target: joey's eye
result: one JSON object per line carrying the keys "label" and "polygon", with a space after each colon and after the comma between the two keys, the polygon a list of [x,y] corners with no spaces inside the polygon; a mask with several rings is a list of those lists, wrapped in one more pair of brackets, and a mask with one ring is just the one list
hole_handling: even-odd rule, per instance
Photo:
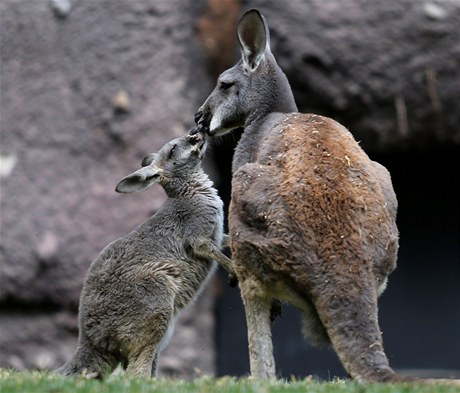
{"label": "joey's eye", "polygon": [[174,145],[173,145],[168,155],[168,159],[170,159],[172,157],[175,150],[177,146],[176,144]]}
{"label": "joey's eye", "polygon": [[232,82],[222,82],[221,80],[219,87],[221,90],[226,91],[235,84]]}

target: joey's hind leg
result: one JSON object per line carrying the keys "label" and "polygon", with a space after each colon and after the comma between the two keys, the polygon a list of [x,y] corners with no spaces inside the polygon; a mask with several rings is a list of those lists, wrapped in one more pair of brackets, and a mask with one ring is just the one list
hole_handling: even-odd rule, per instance
{"label": "joey's hind leg", "polygon": [[138,352],[137,351],[130,354],[128,361],[128,365],[126,371],[129,374],[139,377],[144,377],[144,378],[152,376],[152,371],[155,366],[156,362],[156,349],[154,345],[147,345]]}
{"label": "joey's hind leg", "polygon": [[[156,318],[152,323],[153,330],[151,334],[145,335],[140,334],[137,337],[139,341],[136,346],[131,352],[128,359],[127,373],[141,377],[156,377],[158,357],[162,349],[166,346],[167,342],[172,334],[173,328],[171,320],[172,320],[172,313],[168,313],[166,314],[156,314]],[[136,341],[136,336],[134,336],[132,341]]]}
{"label": "joey's hind leg", "polygon": [[162,313],[156,313],[153,319],[151,317],[151,323],[152,327],[147,334],[140,333],[137,337],[135,336],[131,339],[134,341],[138,340],[136,347],[131,352],[128,358],[128,362],[127,373],[141,377],[155,377],[156,373],[157,363],[159,354],[166,345],[173,332],[173,321],[172,310]]}
{"label": "joey's hind leg", "polygon": [[88,339],[84,330],[80,332],[77,349],[71,359],[55,371],[57,373],[68,376],[72,376],[83,375],[88,378],[103,378],[106,373],[109,373],[117,366],[118,360],[107,352],[101,352],[101,350],[93,346]]}
{"label": "joey's hind leg", "polygon": [[257,283],[249,278],[240,283],[241,292],[245,309],[248,333],[249,355],[251,376],[256,378],[267,379],[275,378],[275,366],[272,343],[270,318],[272,301],[262,293]]}
{"label": "joey's hind leg", "polygon": [[173,297],[168,292],[168,287],[158,286],[155,296],[149,296],[145,298],[144,307],[144,313],[140,319],[133,321],[130,328],[127,332],[128,338],[128,365],[126,371],[130,374],[142,377],[156,376],[156,364],[159,353],[167,343],[172,333],[174,320],[173,313]]}
{"label": "joey's hind leg", "polygon": [[395,381],[399,378],[390,367],[386,356],[384,352],[382,338],[377,319],[377,295],[372,283],[366,283],[360,282],[359,284],[336,280],[330,280],[329,284],[333,291],[315,288],[313,289],[316,309],[320,318],[324,325],[333,346],[347,372],[355,379],[362,382],[384,382]]}

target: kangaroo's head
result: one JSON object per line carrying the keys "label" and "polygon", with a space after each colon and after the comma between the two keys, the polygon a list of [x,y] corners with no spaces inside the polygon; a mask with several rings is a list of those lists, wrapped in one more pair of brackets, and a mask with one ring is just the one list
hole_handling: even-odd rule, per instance
{"label": "kangaroo's head", "polygon": [[157,153],[153,153],[145,157],[142,162],[142,168],[123,178],[116,186],[116,191],[122,193],[130,193],[144,190],[156,183],[160,183],[168,191],[174,191],[174,187],[180,188],[182,184],[196,177],[196,175],[202,173],[201,162],[207,147],[206,138],[203,132],[188,133],[165,144]]}
{"label": "kangaroo's head", "polygon": [[215,88],[195,115],[195,122],[207,128],[209,135],[222,135],[240,127],[244,127],[261,119],[271,112],[296,112],[297,108],[287,78],[277,64],[271,52],[269,32],[265,19],[257,10],[253,9],[246,12],[241,18],[238,25],[237,34],[241,50],[241,59],[236,65],[222,73],[219,77]]}

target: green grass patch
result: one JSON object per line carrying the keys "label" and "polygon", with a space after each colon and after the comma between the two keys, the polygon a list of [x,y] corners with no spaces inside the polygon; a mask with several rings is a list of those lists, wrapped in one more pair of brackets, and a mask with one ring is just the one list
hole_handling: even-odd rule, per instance
{"label": "green grass patch", "polygon": [[67,378],[47,372],[22,372],[0,369],[0,393],[30,393],[34,392],[53,393],[158,393],[274,393],[280,392],[293,393],[460,393],[460,388],[453,386],[430,386],[418,384],[379,384],[361,385],[350,381],[317,382],[310,379],[286,381],[280,380],[275,382],[252,380],[245,378],[232,378],[228,377],[220,378],[201,377],[190,381],[170,379],[141,379],[130,377],[126,375],[112,375],[102,381],[79,378]]}

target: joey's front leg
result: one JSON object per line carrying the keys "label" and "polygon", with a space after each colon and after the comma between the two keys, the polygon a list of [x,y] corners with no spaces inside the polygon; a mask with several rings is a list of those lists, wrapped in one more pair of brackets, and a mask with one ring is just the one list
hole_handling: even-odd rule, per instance
{"label": "joey's front leg", "polygon": [[[228,283],[231,287],[235,287],[238,286],[238,280],[236,274],[230,273],[228,279]],[[223,234],[223,238],[221,244],[221,248],[226,248],[230,247],[230,236],[226,234]]]}
{"label": "joey's front leg", "polygon": [[233,268],[231,259],[224,255],[211,241],[207,241],[202,243],[194,249],[194,253],[214,260],[220,264],[229,274],[228,281],[230,286],[234,287],[238,283],[236,275]]}

